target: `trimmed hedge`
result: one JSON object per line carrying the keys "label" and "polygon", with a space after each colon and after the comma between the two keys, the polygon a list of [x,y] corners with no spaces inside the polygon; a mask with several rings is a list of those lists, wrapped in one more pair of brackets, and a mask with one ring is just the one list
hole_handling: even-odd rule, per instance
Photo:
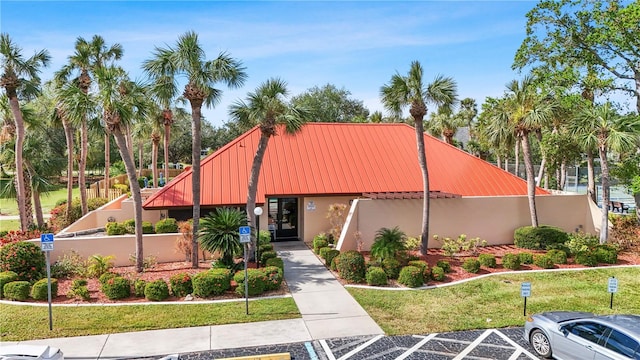
{"label": "trimmed hedge", "polygon": [[3,290],[4,295],[6,299],[20,301],[24,301],[28,299],[30,291],[30,283],[27,281],[14,281],[4,285]]}
{"label": "trimmed hedge", "polygon": [[557,249],[552,249],[547,252],[546,255],[547,256],[551,259],[554,264],[566,264],[567,262],[567,254],[565,251]]}
{"label": "trimmed hedge", "polygon": [[328,236],[324,233],[320,233],[322,234],[319,234],[314,237],[312,245],[313,245],[313,251],[317,254],[319,254],[319,249],[324,247],[328,247],[329,243]]}
{"label": "trimmed hedge", "polygon": [[126,298],[131,296],[131,284],[129,280],[123,277],[116,276],[108,279],[102,284],[101,289],[102,291],[108,299],[113,300]]}
{"label": "trimmed hedge", "polygon": [[125,224],[116,222],[108,222],[105,226],[106,231],[107,235],[112,236],[119,235],[123,235],[127,233],[127,227]]}
{"label": "trimmed hedge", "polygon": [[443,268],[439,266],[434,266],[431,270],[431,278],[437,281],[443,281],[445,278],[445,272]]}
{"label": "trimmed hedge", "polygon": [[591,267],[596,266],[597,266],[598,262],[596,255],[591,251],[579,251],[574,257],[575,264],[576,263],[582,265]]}
{"label": "trimmed hedge", "polygon": [[270,266],[274,266],[280,268],[283,272],[284,270],[284,264],[282,258],[278,257],[274,257],[276,258],[272,258],[268,259],[264,265],[268,267]]}
{"label": "trimmed hedge", "polygon": [[481,254],[477,257],[481,265],[482,266],[490,268],[495,268],[497,265],[495,256],[492,254]]}
{"label": "trimmed hedge", "polygon": [[548,246],[564,245],[569,239],[568,234],[558,227],[543,225],[537,226],[539,227],[526,226],[516,229],[514,233],[514,245],[520,248],[532,249],[535,250],[546,250]]}
{"label": "trimmed hedge", "polygon": [[366,274],[366,281],[368,285],[373,286],[382,286],[387,285],[388,281],[387,275],[381,267],[372,266],[367,269]]}
{"label": "trimmed hedge", "polygon": [[170,284],[171,292],[174,296],[179,297],[183,297],[193,292],[193,288],[191,276],[187,273],[179,273],[171,276],[170,279]]}
{"label": "trimmed hedge", "polygon": [[[269,280],[267,276],[261,269],[247,269],[247,284],[248,296],[254,296],[259,295],[263,293],[267,287],[267,283]],[[234,279],[238,286],[236,288],[236,293],[241,296],[245,296],[245,275],[244,271],[239,271],[234,275]]]}
{"label": "trimmed hedge", "polygon": [[451,266],[449,262],[445,260],[439,260],[438,262],[437,260],[436,266],[437,266],[443,269],[445,273],[450,273],[451,271]]}
{"label": "trimmed hedge", "polygon": [[25,241],[19,241],[6,244],[0,248],[0,271],[10,271],[14,272],[18,275],[18,279],[30,282],[34,282],[46,276],[46,262],[44,253],[39,246],[34,243]]}
{"label": "trimmed hedge", "polygon": [[406,266],[401,269],[398,279],[399,283],[411,288],[421,287],[424,283],[423,271],[419,268],[414,266]]}
{"label": "trimmed hedge", "polygon": [[523,252],[517,254],[520,260],[520,263],[523,264],[533,264],[534,260],[534,257],[532,253],[527,252]]}
{"label": "trimmed hedge", "polygon": [[156,279],[158,280],[151,281],[146,284],[144,292],[145,298],[151,301],[161,301],[167,299],[169,296],[169,288],[166,282],[161,279]]}
{"label": "trimmed hedge", "polygon": [[148,282],[142,279],[136,279],[134,282],[133,286],[134,290],[134,296],[137,297],[142,298],[140,297],[145,297],[145,290],[147,283]]}
{"label": "trimmed hedge", "polygon": [[392,257],[388,257],[390,258],[384,258],[381,263],[383,268],[389,279],[398,279],[402,266],[400,262],[396,259]]}
{"label": "trimmed hedge", "polygon": [[420,268],[423,273],[423,276],[425,281],[429,279],[431,274],[430,271],[429,267],[427,262],[423,260],[410,260],[406,265],[413,266]]}
{"label": "trimmed hedge", "polygon": [[613,246],[602,244],[604,245],[597,245],[593,251],[594,254],[598,263],[615,264],[617,263],[617,257],[618,253],[617,249]]}
{"label": "trimmed hedge", "polygon": [[[43,278],[34,283],[31,289],[30,295],[33,299],[38,300],[48,300],[48,278]],[[57,279],[51,278],[51,293],[52,299],[58,295],[58,283]]]}
{"label": "trimmed hedge", "polygon": [[[214,269],[196,274],[192,277],[193,295],[198,297],[205,298],[215,295],[220,295],[230,288],[231,286],[229,277],[227,273],[217,272],[218,269]],[[224,268],[219,270],[225,270]]]}
{"label": "trimmed hedge", "polygon": [[178,225],[176,219],[172,218],[167,218],[159,221],[155,224],[155,229],[156,233],[160,234],[161,233],[177,233],[178,231]]}
{"label": "trimmed hedge", "polygon": [[340,251],[335,249],[330,249],[332,250],[327,251],[325,255],[325,264],[326,264],[330,267],[333,260],[336,257],[340,254]]}
{"label": "trimmed hedge", "polygon": [[465,260],[462,266],[464,270],[470,273],[474,273],[474,274],[479,272],[481,265],[480,261],[474,258],[470,258]]}
{"label": "trimmed hedge", "polygon": [[266,264],[267,261],[272,258],[276,258],[277,257],[277,253],[274,251],[266,251],[261,253],[260,254],[260,263],[262,264]]}
{"label": "trimmed hedge", "polygon": [[553,258],[549,255],[539,255],[534,257],[534,263],[535,265],[544,269],[549,269],[554,268],[555,264]]}
{"label": "trimmed hedge", "polygon": [[275,266],[269,266],[261,269],[267,277],[267,281],[265,284],[265,291],[276,290],[280,288],[283,280],[283,273],[281,269]]}
{"label": "trimmed hedge", "polygon": [[0,299],[4,297],[3,292],[3,288],[5,284],[19,280],[18,279],[18,274],[12,271],[2,271],[4,272],[0,272]]}
{"label": "trimmed hedge", "polygon": [[346,281],[354,283],[362,283],[365,279],[365,273],[366,269],[365,262],[363,255],[353,249],[340,254],[336,259],[337,265],[337,269],[340,277]]}
{"label": "trimmed hedge", "polygon": [[521,261],[519,255],[513,254],[505,254],[502,258],[502,263],[504,268],[510,269],[512,270],[516,270],[520,269]]}

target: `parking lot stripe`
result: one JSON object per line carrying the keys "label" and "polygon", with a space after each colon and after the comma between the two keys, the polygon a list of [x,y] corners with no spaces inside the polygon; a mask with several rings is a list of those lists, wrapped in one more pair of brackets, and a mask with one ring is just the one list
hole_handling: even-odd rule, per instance
{"label": "parking lot stripe", "polygon": [[319,341],[329,360],[336,360],[336,359],[328,345],[326,341],[327,340],[319,340]]}
{"label": "parking lot stripe", "polygon": [[360,351],[374,343],[381,338],[385,336],[383,335],[378,335],[373,338],[356,348],[339,358],[338,360],[344,360],[356,354]]}
{"label": "parking lot stripe", "polygon": [[525,354],[532,359],[538,359],[538,357],[537,357],[521,346],[515,342],[507,336],[501,332],[497,330],[494,330],[495,333],[501,337],[506,341]]}
{"label": "parking lot stripe", "polygon": [[419,349],[425,344],[437,335],[437,333],[434,333],[427,336],[420,341],[415,345],[398,357],[397,356],[396,360],[402,360],[406,358],[417,350]]}
{"label": "parking lot stripe", "polygon": [[310,356],[311,360],[318,360],[318,357],[311,343],[309,342],[305,342],[305,347]]}
{"label": "parking lot stripe", "polygon": [[487,337],[491,334],[493,330],[487,330],[477,338],[466,348],[453,359],[454,360],[460,360],[464,359],[466,355],[467,355],[479,344]]}
{"label": "parking lot stripe", "polygon": [[522,353],[522,351],[518,349],[516,349],[516,350],[508,360],[514,360],[518,359],[518,358]]}

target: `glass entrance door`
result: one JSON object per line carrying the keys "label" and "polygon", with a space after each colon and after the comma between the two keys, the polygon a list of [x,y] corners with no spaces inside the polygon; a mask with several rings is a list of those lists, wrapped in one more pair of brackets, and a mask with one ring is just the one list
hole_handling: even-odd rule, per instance
{"label": "glass entrance door", "polygon": [[269,206],[269,229],[272,233],[273,241],[284,240],[298,239],[298,198],[269,198],[268,202]]}

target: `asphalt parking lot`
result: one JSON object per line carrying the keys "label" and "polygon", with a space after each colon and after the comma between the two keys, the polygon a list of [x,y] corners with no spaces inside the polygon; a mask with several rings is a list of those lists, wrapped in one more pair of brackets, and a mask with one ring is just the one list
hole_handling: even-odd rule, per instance
{"label": "asphalt parking lot", "polygon": [[465,359],[488,360],[518,360],[539,359],[522,337],[523,328],[506,328],[420,335],[398,336],[373,336],[342,338],[250,348],[206,351],[194,353],[179,354],[178,360],[187,360],[223,359],[232,357],[251,356],[278,353],[290,353],[293,360],[362,360],[366,359],[429,360],[460,360]]}

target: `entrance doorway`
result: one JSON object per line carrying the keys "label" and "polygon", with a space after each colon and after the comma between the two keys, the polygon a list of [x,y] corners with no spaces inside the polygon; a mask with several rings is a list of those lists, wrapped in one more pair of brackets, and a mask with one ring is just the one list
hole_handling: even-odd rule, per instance
{"label": "entrance doorway", "polygon": [[268,203],[269,229],[272,233],[272,237],[274,241],[283,240],[298,240],[298,198],[269,198]]}

